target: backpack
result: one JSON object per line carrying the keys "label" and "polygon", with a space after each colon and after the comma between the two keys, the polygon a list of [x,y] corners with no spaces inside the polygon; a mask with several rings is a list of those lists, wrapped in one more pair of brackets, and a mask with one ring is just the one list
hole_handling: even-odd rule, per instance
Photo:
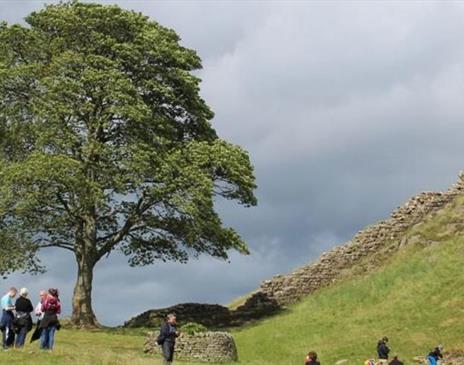
{"label": "backpack", "polygon": [[156,343],[161,346],[165,341],[165,337],[160,334],[160,335],[157,336]]}

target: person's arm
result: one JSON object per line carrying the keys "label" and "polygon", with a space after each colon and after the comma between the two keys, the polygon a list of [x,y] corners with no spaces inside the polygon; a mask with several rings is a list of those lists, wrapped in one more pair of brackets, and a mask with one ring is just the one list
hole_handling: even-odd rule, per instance
{"label": "person's arm", "polygon": [[39,302],[36,307],[35,310],[35,315],[37,316],[41,316],[42,314],[42,304],[43,303]]}
{"label": "person's arm", "polygon": [[61,304],[59,300],[58,299],[57,305],[56,314],[61,314]]}
{"label": "person's arm", "polygon": [[48,308],[49,302],[48,304],[48,300],[44,300],[41,305],[41,312],[45,312]]}
{"label": "person's arm", "polygon": [[169,333],[169,328],[167,324],[165,323],[164,322],[161,326],[160,331],[160,335],[158,336],[162,339],[166,339]]}
{"label": "person's arm", "polygon": [[6,311],[11,311],[15,310],[15,305],[14,305],[12,300],[10,300],[6,302],[3,309]]}
{"label": "person's arm", "polygon": [[380,353],[385,354],[383,355],[388,355],[388,354],[390,350],[386,344],[385,343],[381,343],[380,346]]}
{"label": "person's arm", "polygon": [[28,301],[27,306],[26,310],[27,308],[26,312],[29,313],[33,312],[34,310],[32,303],[29,299]]}

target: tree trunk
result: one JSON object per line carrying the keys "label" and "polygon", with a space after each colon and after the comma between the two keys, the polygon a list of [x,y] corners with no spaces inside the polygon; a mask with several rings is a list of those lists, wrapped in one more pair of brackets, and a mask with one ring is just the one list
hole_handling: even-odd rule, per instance
{"label": "tree trunk", "polygon": [[92,307],[93,270],[98,260],[96,253],[96,223],[95,214],[92,213],[85,217],[77,234],[76,248],[75,253],[78,268],[77,279],[74,291],[72,304],[73,308],[71,320],[72,325],[78,327],[86,327],[91,328],[100,326],[97,320]]}
{"label": "tree trunk", "polygon": [[78,262],[78,268],[77,281],[74,290],[72,304],[73,308],[71,321],[73,326],[80,327],[98,327],[100,326],[97,320],[92,307],[92,289],[94,264],[88,259],[76,257]]}

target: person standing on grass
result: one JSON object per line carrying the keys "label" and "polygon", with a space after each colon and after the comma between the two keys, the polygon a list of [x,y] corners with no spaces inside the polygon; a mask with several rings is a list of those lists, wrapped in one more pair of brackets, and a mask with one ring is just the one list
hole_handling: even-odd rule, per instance
{"label": "person standing on grass", "polygon": [[316,352],[312,351],[310,351],[305,358],[305,360],[304,365],[320,365],[320,363],[317,358],[318,357]]}
{"label": "person standing on grass", "polygon": [[28,297],[28,291],[25,287],[19,290],[20,297],[16,300],[15,307],[16,312],[15,315],[16,338],[15,347],[17,348],[21,348],[24,346],[27,333],[32,329],[33,324],[32,320],[31,313],[34,309],[32,304]]}
{"label": "person standing on grass", "polygon": [[17,293],[17,288],[11,287],[7,293],[2,297],[0,303],[2,311],[0,322],[0,328],[2,332],[2,345],[4,350],[10,348],[14,343],[15,335],[13,329],[14,313],[15,307],[13,303],[13,299],[15,298]]}
{"label": "person standing on grass", "polygon": [[390,349],[387,344],[389,340],[388,337],[383,337],[382,339],[378,341],[377,348],[378,355],[379,359],[379,364],[382,365],[387,365],[388,363],[388,358],[390,350]]}
{"label": "person standing on grass", "polygon": [[42,312],[42,304],[45,299],[47,296],[47,291],[42,289],[39,293],[39,301],[35,308],[34,312],[37,319],[36,327],[33,334],[32,335],[31,339],[31,343],[39,339],[40,339],[42,330],[40,326],[42,320],[44,316],[44,312]]}
{"label": "person standing on grass", "polygon": [[172,364],[174,354],[175,344],[176,339],[180,334],[177,330],[176,314],[168,314],[166,321],[161,327],[160,333],[157,340],[158,344],[162,346],[162,351],[164,359],[164,364],[168,365]]}
{"label": "person standing on grass", "polygon": [[40,327],[42,331],[40,339],[40,349],[45,350],[52,350],[54,345],[54,341],[55,335],[56,330],[59,325],[58,316],[61,312],[61,304],[59,298],[59,294],[57,289],[49,289],[47,295],[43,301],[41,306],[41,310],[44,314],[40,324]]}

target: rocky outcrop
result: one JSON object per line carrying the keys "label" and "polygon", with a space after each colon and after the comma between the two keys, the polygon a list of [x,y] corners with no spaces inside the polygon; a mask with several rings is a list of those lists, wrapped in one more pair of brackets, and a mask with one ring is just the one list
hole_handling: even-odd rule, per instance
{"label": "rocky outcrop", "polygon": [[[176,340],[175,354],[175,358],[190,361],[213,362],[229,362],[238,360],[238,354],[234,339],[228,332],[204,332],[193,335],[182,335]],[[156,333],[149,333],[146,339],[144,348],[144,352],[152,354],[156,356],[161,356],[160,346],[156,345]]]}
{"label": "rocky outcrop", "polygon": [[166,308],[151,310],[145,312],[131,319],[125,323],[125,327],[159,327],[169,313],[174,313],[176,314],[181,325],[190,322],[198,323],[203,325],[208,328],[219,328],[228,326],[230,321],[230,312],[228,308],[220,305],[210,304],[186,303]]}
{"label": "rocky outcrop", "polygon": [[149,310],[131,319],[124,324],[125,327],[159,327],[169,313],[176,313],[180,326],[189,322],[199,323],[210,329],[218,329],[227,327],[238,326],[250,321],[262,318],[277,312],[280,308],[276,301],[261,293],[248,298],[244,304],[240,306],[235,310],[229,310],[229,308],[219,305],[192,303],[179,304],[168,308]]}

